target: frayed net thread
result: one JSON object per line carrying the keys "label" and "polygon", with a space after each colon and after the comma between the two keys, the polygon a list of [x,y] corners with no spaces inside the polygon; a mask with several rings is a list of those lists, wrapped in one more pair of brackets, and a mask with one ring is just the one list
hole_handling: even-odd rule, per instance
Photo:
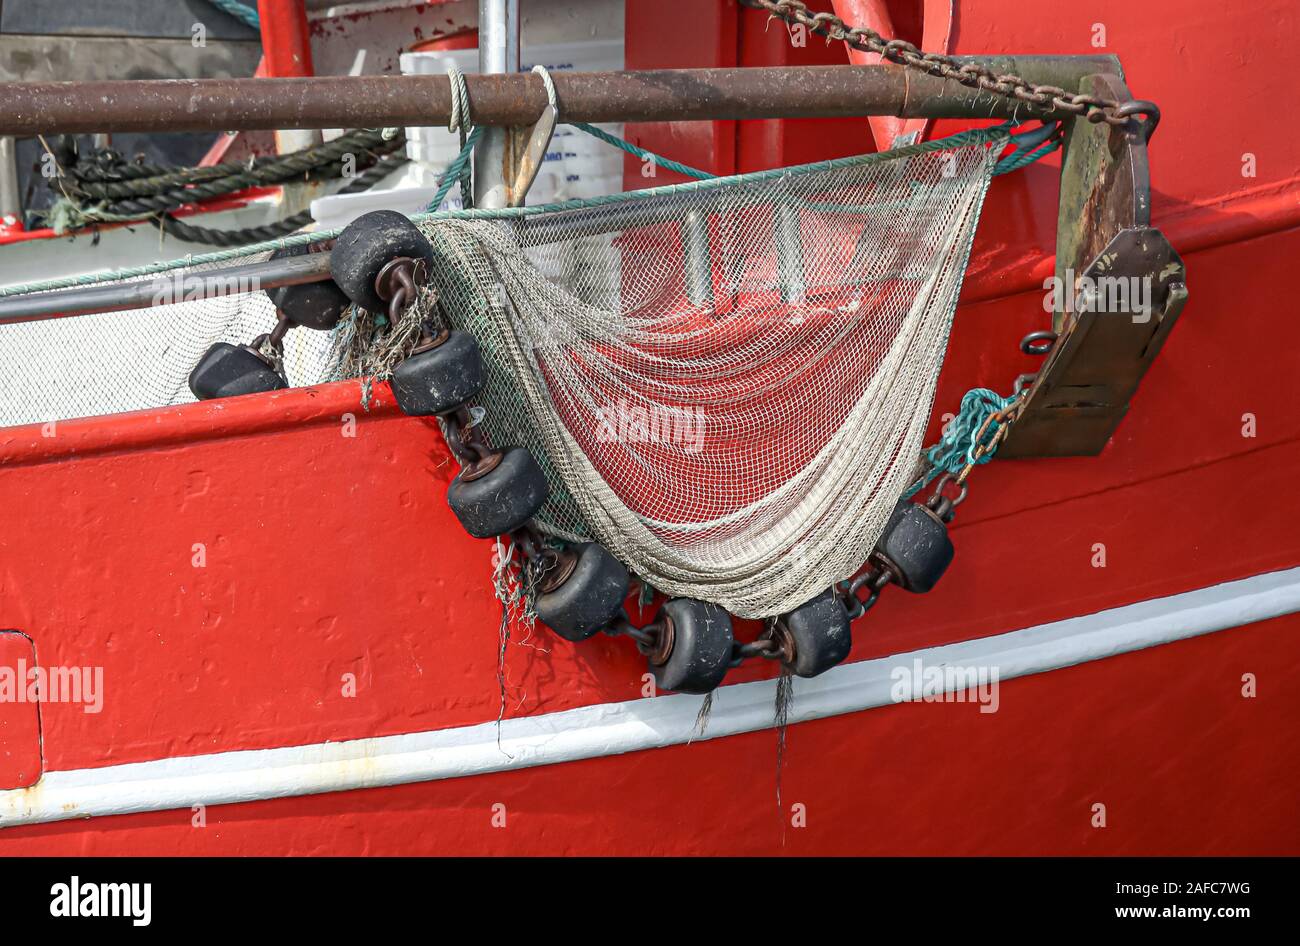
{"label": "frayed net thread", "polygon": [[503,606],[503,626],[533,629],[536,621],[536,579],[535,570],[522,561],[519,550],[513,541],[507,547],[498,536],[493,557],[493,576],[492,580],[495,596]]}
{"label": "frayed net thread", "polygon": [[362,406],[368,411],[373,398],[373,382],[389,380],[395,368],[407,357],[426,331],[436,331],[445,326],[437,307],[438,293],[432,285],[420,285],[415,302],[407,307],[394,325],[385,314],[378,314],[354,305],[339,324],[335,333],[330,359],[330,375],[336,380],[359,378],[362,384]]}

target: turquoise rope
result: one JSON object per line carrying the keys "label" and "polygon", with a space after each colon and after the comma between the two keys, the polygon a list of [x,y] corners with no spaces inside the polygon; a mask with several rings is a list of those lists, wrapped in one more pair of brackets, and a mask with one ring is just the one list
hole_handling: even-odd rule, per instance
{"label": "turquoise rope", "polygon": [[[946,138],[923,142],[888,151],[828,160],[795,166],[665,185],[622,193],[575,199],[554,204],[505,208],[469,208],[452,211],[430,212],[414,215],[411,219],[417,222],[445,219],[518,219],[554,212],[594,208],[710,191],[740,183],[755,183],[784,178],[791,178],[854,167],[864,167],[954,148],[1005,141],[1007,135],[1003,126],[959,132]],[[112,271],[104,271],[0,288],[0,297],[148,276],[182,267],[217,263],[275,250],[334,239],[342,232],[341,228],[299,234],[255,244]]]}
{"label": "turquoise rope", "polygon": [[[1015,146],[1015,150],[1000,160],[993,171],[995,176],[1011,173],[1037,161],[1060,148],[1062,143],[1062,136],[1057,133],[1060,127],[1059,123],[1045,121],[1039,129],[1011,136],[1010,143]],[[1008,122],[1001,126],[1009,130],[1012,123]]]}
{"label": "turquoise rope", "polygon": [[657,165],[687,176],[703,180],[714,178],[713,174],[675,161],[640,147],[622,138],[590,124],[581,122],[568,122],[571,126],[642,160],[651,159]]}
{"label": "turquoise rope", "polygon": [[208,2],[222,11],[252,28],[260,31],[260,17],[257,10],[235,0],[208,0]]}
{"label": "turquoise rope", "polygon": [[[963,396],[958,414],[946,427],[939,441],[924,453],[931,469],[904,494],[904,498],[909,498],[921,490],[936,477],[945,473],[956,475],[968,465],[982,465],[989,462],[996,451],[989,451],[977,458],[975,452],[979,444],[975,439],[989,416],[1017,401],[1018,395],[1003,397],[987,388],[973,388]],[[990,425],[982,442],[986,447],[997,433],[997,425]]]}
{"label": "turquoise rope", "polygon": [[[1054,138],[1058,125],[1054,123],[1044,123],[1040,129],[1015,135],[1010,134],[1019,122],[1011,119],[993,129],[1007,134],[1015,148],[1014,152],[1001,159],[995,167],[993,174],[999,176],[1021,169],[1060,148],[1061,144],[1059,136]],[[715,178],[713,174],[675,161],[636,145],[620,137],[588,123],[570,122],[571,126],[642,160],[648,159],[665,168],[701,180]]]}
{"label": "turquoise rope", "polygon": [[454,183],[460,181],[462,188],[462,202],[468,206],[472,201],[472,195],[465,193],[468,177],[464,175],[474,148],[481,133],[481,128],[475,127],[469,135],[456,159],[445,169],[439,180],[439,189],[426,208],[426,212],[435,212],[445,199]]}

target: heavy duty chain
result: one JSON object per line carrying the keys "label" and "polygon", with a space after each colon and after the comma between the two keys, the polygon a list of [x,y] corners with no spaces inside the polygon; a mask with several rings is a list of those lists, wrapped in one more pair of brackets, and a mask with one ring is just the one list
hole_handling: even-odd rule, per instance
{"label": "heavy duty chain", "polygon": [[1014,99],[1027,105],[1066,111],[1095,123],[1103,122],[1116,127],[1125,126],[1139,114],[1149,117],[1147,137],[1158,119],[1159,111],[1153,103],[1142,101],[1121,102],[1068,91],[1052,85],[1034,85],[1019,76],[996,73],[982,65],[942,54],[924,52],[906,41],[886,38],[868,28],[849,25],[833,13],[812,13],[801,0],[739,0],[746,6],[765,11],[789,24],[800,24],[819,35],[844,42],[855,49],[880,55],[884,60],[934,76],[955,81],[965,86]]}

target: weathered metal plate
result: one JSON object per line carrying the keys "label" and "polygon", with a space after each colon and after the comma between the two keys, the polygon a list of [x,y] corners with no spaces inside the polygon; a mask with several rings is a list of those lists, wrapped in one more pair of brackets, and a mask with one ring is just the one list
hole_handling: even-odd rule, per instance
{"label": "weathered metal plate", "polygon": [[[1062,172],[1057,244],[1054,325],[1059,337],[1032,386],[1024,412],[999,451],[999,457],[1096,455],[1103,449],[1126,412],[1137,385],[1177,319],[1187,295],[1183,262],[1158,229],[1150,227],[1150,189],[1146,145],[1141,133],[1075,119],[1067,134]],[[1086,77],[1080,88],[1086,93],[1126,102],[1131,96],[1120,78],[1111,74]]]}

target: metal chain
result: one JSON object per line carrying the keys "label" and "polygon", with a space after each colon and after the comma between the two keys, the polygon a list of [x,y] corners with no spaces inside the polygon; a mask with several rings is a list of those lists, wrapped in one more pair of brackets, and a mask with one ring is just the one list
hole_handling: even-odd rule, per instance
{"label": "metal chain", "polygon": [[909,42],[885,38],[869,28],[848,25],[832,12],[812,13],[801,0],[740,0],[744,5],[765,11],[789,24],[801,24],[816,34],[842,41],[859,50],[878,54],[885,60],[941,78],[953,80],[963,85],[1014,99],[1029,105],[1066,111],[1095,123],[1104,122],[1113,126],[1124,126],[1138,113],[1156,118],[1159,112],[1152,103],[1135,101],[1126,103],[1068,91],[1052,85],[1033,85],[1019,76],[996,73],[984,66],[948,55],[924,52]]}
{"label": "metal chain", "polygon": [[[964,489],[966,480],[976,465],[986,456],[994,453],[1009,433],[1011,427],[1023,411],[1027,398],[1027,391],[1023,389],[1016,393],[1015,400],[1003,408],[988,415],[975,436],[969,460],[952,481],[959,487]],[[989,436],[990,428],[997,423],[996,429]]]}

